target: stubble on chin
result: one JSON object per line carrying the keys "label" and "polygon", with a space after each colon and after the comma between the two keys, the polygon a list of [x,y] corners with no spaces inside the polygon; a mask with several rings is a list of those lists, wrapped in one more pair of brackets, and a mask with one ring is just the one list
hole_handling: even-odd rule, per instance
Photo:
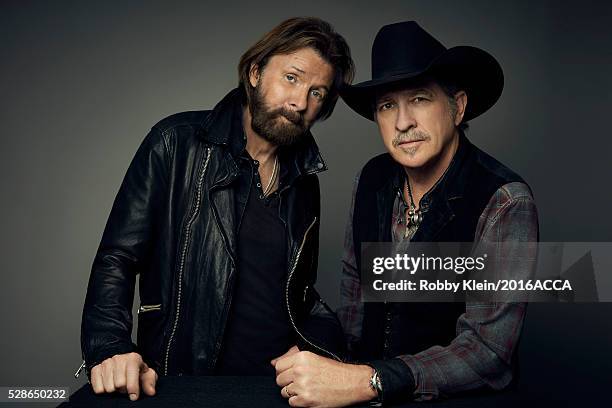
{"label": "stubble on chin", "polygon": [[411,158],[413,158],[416,154],[419,148],[419,146],[416,146],[407,148],[400,146],[398,146],[398,149],[403,153],[407,155]]}

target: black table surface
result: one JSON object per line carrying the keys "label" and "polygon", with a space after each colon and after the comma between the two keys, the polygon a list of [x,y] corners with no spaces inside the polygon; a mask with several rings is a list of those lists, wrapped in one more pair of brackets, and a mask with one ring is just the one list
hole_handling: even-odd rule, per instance
{"label": "black table surface", "polygon": [[[183,376],[179,377],[161,377],[157,384],[155,397],[146,397],[141,393],[139,401],[131,402],[126,394],[112,394],[96,395],[89,384],[86,384],[70,396],[70,401],[63,403],[59,407],[206,407],[281,407],[285,408],[289,406],[286,400],[280,396],[280,389],[276,384],[274,378],[264,377],[199,377]],[[504,392],[473,396],[465,396],[444,400],[439,400],[433,403],[436,407],[490,407],[501,408],[505,407],[530,406],[539,398],[522,394],[517,391],[506,391]],[[409,402],[392,407],[422,407],[432,405],[432,403],[425,403]],[[547,404],[537,403],[542,406]],[[370,405],[360,405],[365,407]],[[552,402],[549,398],[548,403]]]}

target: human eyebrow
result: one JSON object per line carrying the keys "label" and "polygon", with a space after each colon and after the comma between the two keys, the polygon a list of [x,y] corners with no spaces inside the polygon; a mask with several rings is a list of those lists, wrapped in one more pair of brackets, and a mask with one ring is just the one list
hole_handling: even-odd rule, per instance
{"label": "human eyebrow", "polygon": [[392,99],[391,95],[387,94],[385,94],[375,99],[375,105],[377,105],[377,106],[387,102],[391,101]]}
{"label": "human eyebrow", "polygon": [[325,85],[320,85],[316,86],[316,85],[312,87],[312,89],[319,90],[323,90],[326,94],[329,93],[329,88]]}
{"label": "human eyebrow", "polygon": [[305,71],[293,65],[290,67],[297,71],[303,74],[305,73]]}
{"label": "human eyebrow", "polygon": [[426,88],[419,88],[412,91],[411,92],[412,96],[420,94],[423,94],[431,98],[435,95],[428,89]]}

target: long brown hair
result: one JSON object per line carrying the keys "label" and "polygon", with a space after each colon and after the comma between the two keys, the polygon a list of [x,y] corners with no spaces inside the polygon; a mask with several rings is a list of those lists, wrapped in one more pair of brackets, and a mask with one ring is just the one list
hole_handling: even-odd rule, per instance
{"label": "long brown hair", "polygon": [[270,57],[279,54],[288,54],[306,47],[311,47],[326,61],[334,68],[334,80],[331,88],[318,116],[319,121],[330,117],[338,98],[338,91],[343,84],[350,84],[354,76],[354,65],[349,48],[344,38],[334,30],[330,24],[318,18],[312,17],[295,17],[284,21],[275,27],[252,46],[243,54],[238,65],[239,85],[243,87],[246,93],[248,102],[250,105],[254,90],[249,81],[250,66],[257,66],[261,73]]}

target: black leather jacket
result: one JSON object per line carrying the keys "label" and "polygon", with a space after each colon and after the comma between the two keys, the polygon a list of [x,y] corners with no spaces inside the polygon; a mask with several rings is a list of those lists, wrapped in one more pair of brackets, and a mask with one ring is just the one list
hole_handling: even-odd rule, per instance
{"label": "black leather jacket", "polygon": [[[236,229],[234,210],[235,189],[232,183],[238,176],[238,165],[229,147],[232,112],[241,106],[241,92],[236,89],[228,94],[212,111],[185,112],[170,116],[154,126],[139,148],[127,172],[113,205],[91,272],[82,320],[81,341],[84,363],[88,373],[93,366],[114,355],[136,351],[161,375],[208,375],[213,373],[222,343],[224,330],[232,297],[232,285],[236,271]],[[320,205],[317,173],[324,170],[325,166],[312,136],[308,135],[305,142],[294,148],[280,187],[280,217],[286,224],[288,239],[286,306],[300,348],[310,350],[340,360],[342,336],[337,319],[312,288],[316,278]],[[139,278],[140,301],[137,344],[131,341],[133,296],[137,274]]]}

